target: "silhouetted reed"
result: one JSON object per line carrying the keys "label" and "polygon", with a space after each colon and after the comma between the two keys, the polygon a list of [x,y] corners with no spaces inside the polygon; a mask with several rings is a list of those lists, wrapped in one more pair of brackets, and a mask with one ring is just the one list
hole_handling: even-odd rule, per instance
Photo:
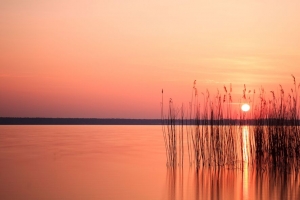
{"label": "silhouetted reed", "polygon": [[[300,84],[298,86],[295,78],[292,74],[293,82],[293,87],[287,95],[281,85],[279,85],[280,92],[277,95],[274,91],[270,91],[271,98],[267,100],[267,94],[263,88],[260,88],[259,95],[259,100],[255,100],[256,91],[246,90],[246,84],[244,86],[240,103],[248,103],[252,109],[248,113],[240,111],[238,115],[233,115],[232,100],[232,89],[231,84],[229,90],[225,85],[223,94],[218,90],[216,95],[212,96],[208,90],[199,96],[195,81],[194,81],[191,100],[185,115],[183,105],[178,110],[173,104],[173,99],[169,100],[168,114],[164,117],[163,100],[163,92],[162,94],[161,115],[164,140],[166,149],[167,161],[167,166],[175,166],[179,164],[183,165],[184,146],[187,146],[188,158],[190,165],[194,165],[197,169],[202,166],[213,167],[225,166],[231,168],[237,168],[245,164],[254,166],[258,169],[264,169],[267,167],[277,168],[285,171],[294,170],[298,170],[300,163],[300,145],[298,91]],[[184,124],[186,133],[184,135]],[[199,98],[203,98],[201,102]]]}
{"label": "silhouetted reed", "polygon": [[[183,126],[184,114],[183,107],[179,110],[175,108],[174,108],[172,99],[170,97],[168,111],[168,115],[165,117],[163,113],[163,90],[162,92],[161,114],[162,124],[162,128],[164,140],[166,151],[167,162],[167,166],[173,166],[173,167],[179,164],[183,165],[183,157],[184,153],[183,142],[183,134],[184,130]],[[179,112],[181,115],[181,120],[178,117]],[[176,125],[180,125],[180,124],[177,122],[181,122],[181,127]]]}

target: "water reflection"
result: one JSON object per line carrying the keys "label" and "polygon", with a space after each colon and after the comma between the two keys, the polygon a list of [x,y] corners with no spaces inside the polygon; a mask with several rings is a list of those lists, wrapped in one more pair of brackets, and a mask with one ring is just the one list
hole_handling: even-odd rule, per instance
{"label": "water reflection", "polygon": [[[239,169],[235,170],[223,168],[203,168],[196,172],[195,170],[191,169],[182,170],[177,168],[169,169],[167,171],[167,188],[168,194],[164,199],[176,200],[195,199],[193,200],[206,199],[218,200],[221,199],[274,199],[300,199],[300,193],[299,186],[300,188],[299,174],[295,173],[283,173],[269,169],[265,171],[257,171],[245,164],[243,170]],[[187,177],[182,176],[187,172]]]}
{"label": "water reflection", "polygon": [[246,200],[251,199],[300,199],[300,184],[299,173],[295,171],[289,172],[276,170],[269,168],[257,170],[251,163],[251,157],[250,150],[251,146],[249,142],[250,133],[248,125],[241,128],[241,141],[240,139],[242,162],[241,167],[235,169],[223,167],[203,167],[197,170],[192,166],[176,167],[167,169],[167,187],[168,195],[166,199],[172,199],[179,200],[192,199],[196,200],[203,199],[210,199],[214,200],[225,199],[242,199]]}
{"label": "water reflection", "polygon": [[167,173],[167,190],[168,192],[166,200],[167,199],[171,199],[169,200],[178,199],[184,199],[184,175],[183,168],[181,167],[170,167],[172,168],[168,168]]}
{"label": "water reflection", "polygon": [[244,126],[242,127],[242,131],[243,145],[242,143],[243,149],[243,161],[247,163],[249,162],[249,154],[250,156],[249,149],[249,128],[248,126]]}
{"label": "water reflection", "polygon": [[249,199],[249,192],[248,194],[249,186],[249,171],[248,167],[249,161],[249,154],[250,156],[249,149],[249,127],[247,126],[243,126],[242,130],[243,144],[243,176],[242,174],[243,182],[243,199]]}

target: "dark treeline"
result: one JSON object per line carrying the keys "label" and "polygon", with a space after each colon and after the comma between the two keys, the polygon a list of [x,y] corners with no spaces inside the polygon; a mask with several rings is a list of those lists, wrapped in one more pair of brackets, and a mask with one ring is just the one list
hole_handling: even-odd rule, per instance
{"label": "dark treeline", "polygon": [[[268,119],[229,119],[213,120],[201,119],[203,120],[195,119],[191,119],[185,120],[183,121],[184,125],[218,125],[222,126],[227,125],[250,125],[275,126],[282,125],[289,126],[296,125],[300,126],[300,121],[295,120],[291,120],[285,119],[286,120],[274,118],[270,118]],[[175,125],[182,125],[182,119],[177,119],[174,121]]]}
{"label": "dark treeline", "polygon": [[[161,119],[129,119],[107,118],[103,119],[99,118],[24,118],[4,117],[0,117],[0,125],[161,125],[163,124]],[[265,125],[278,125],[282,123],[281,119],[254,120],[243,120],[224,119],[220,120],[201,120],[197,121],[193,120],[184,120],[184,124],[189,125],[198,125],[196,124],[203,125],[258,125],[256,124]],[[286,120],[284,122],[285,125],[294,125],[295,123],[300,124],[300,121]],[[177,125],[181,125],[182,121],[178,119],[173,122]]]}
{"label": "dark treeline", "polygon": [[159,119],[121,119],[113,118],[109,119],[109,118],[104,119],[98,118],[19,118],[3,117],[1,118],[0,119],[0,125],[161,125],[161,120]]}

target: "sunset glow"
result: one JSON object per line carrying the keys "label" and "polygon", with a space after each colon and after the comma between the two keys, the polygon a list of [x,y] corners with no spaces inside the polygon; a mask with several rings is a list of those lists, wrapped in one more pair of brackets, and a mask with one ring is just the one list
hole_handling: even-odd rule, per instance
{"label": "sunset glow", "polygon": [[169,1],[72,1],[68,0],[40,1],[35,0],[29,1],[12,0],[2,2],[0,9],[0,108],[2,117],[88,117],[111,118],[160,118],[160,109],[161,89],[164,89],[165,99],[173,98],[174,104],[187,106],[191,100],[191,92],[194,80],[197,80],[199,94],[208,90],[213,96],[226,85],[227,89],[232,84],[232,101],[237,104],[241,100],[244,83],[249,89],[258,91],[261,86],[267,91],[278,88],[278,83],[288,90],[292,84],[290,73],[300,80],[300,39],[300,1],[293,0],[272,2],[266,1],[195,1],[191,2]]}

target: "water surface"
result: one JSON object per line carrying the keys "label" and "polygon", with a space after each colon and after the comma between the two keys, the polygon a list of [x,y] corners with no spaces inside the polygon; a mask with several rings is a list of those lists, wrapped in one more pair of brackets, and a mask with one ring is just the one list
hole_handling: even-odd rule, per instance
{"label": "water surface", "polygon": [[194,167],[189,165],[188,155],[184,155],[184,165],[173,168],[166,167],[166,156],[161,126],[92,126],[0,126],[0,200],[13,199],[113,199],[225,199],[300,199],[300,183],[298,175],[294,173],[282,173],[277,171],[267,170],[263,172],[254,170],[249,165],[244,165],[238,169],[218,168],[202,168],[197,171]]}

